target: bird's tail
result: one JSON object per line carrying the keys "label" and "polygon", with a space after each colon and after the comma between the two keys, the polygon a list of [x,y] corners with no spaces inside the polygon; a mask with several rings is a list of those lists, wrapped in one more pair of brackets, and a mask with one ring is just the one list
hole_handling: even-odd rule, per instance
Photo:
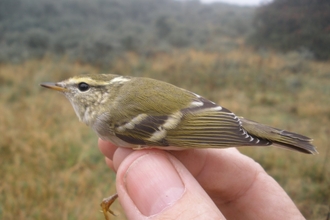
{"label": "bird's tail", "polygon": [[256,137],[260,139],[265,139],[272,142],[272,145],[278,147],[286,149],[298,151],[303,153],[312,154],[316,154],[318,153],[315,146],[312,145],[312,139],[308,137],[298,134],[275,128],[249,120],[240,117],[242,123],[242,127],[252,136]]}

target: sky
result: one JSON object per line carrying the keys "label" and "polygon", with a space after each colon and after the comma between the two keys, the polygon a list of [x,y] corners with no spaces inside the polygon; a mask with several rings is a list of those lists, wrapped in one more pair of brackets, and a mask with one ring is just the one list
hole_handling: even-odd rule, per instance
{"label": "sky", "polygon": [[261,4],[261,2],[267,2],[264,0],[199,0],[204,3],[219,2],[223,2],[233,4],[240,5],[253,6],[257,6]]}

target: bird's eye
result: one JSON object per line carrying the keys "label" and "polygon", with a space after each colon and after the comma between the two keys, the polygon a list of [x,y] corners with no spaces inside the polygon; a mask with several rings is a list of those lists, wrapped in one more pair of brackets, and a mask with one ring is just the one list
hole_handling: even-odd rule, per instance
{"label": "bird's eye", "polygon": [[84,92],[88,90],[89,90],[90,86],[86,83],[84,82],[82,82],[78,84],[78,89],[83,92]]}

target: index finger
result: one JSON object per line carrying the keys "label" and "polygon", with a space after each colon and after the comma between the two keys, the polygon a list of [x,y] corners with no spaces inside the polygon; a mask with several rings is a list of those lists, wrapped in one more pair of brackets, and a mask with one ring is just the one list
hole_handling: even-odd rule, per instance
{"label": "index finger", "polygon": [[[171,151],[169,152],[177,158],[192,174],[213,200],[220,210],[227,218],[240,219],[287,219],[291,217],[303,219],[302,215],[288,196],[275,180],[266,173],[260,165],[250,158],[242,154],[234,147],[229,149],[195,149],[179,151]],[[118,168],[125,156],[129,154],[131,150],[119,148],[108,142],[102,142],[100,148],[111,148],[111,150],[101,150],[108,157],[115,160],[115,168]]]}
{"label": "index finger", "polygon": [[224,215],[229,219],[305,219],[290,198],[278,183],[272,177],[267,174],[261,166],[252,159],[242,154],[235,148],[230,148],[226,149],[197,149],[185,151],[170,152],[183,163],[213,200]]}

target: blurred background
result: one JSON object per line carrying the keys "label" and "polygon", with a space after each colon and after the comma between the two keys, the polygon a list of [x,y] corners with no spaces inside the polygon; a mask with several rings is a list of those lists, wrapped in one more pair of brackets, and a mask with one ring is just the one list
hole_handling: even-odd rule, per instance
{"label": "blurred background", "polygon": [[[162,80],[190,90],[218,103],[239,115],[256,121],[299,133],[313,138],[320,154],[312,156],[278,149],[246,148],[240,150],[262,165],[270,175],[274,177],[290,196],[307,219],[329,219],[330,185],[330,127],[330,2],[326,0],[227,1],[223,2],[188,0],[183,1],[161,0],[0,0],[0,203],[0,219],[104,219],[99,204],[103,198],[115,192],[115,176],[106,166],[102,155],[97,148],[97,136],[86,126],[79,122],[71,106],[64,96],[41,88],[39,84],[45,81],[59,81],[74,75],[90,73],[110,73],[134,76],[144,76]],[[113,209],[119,216],[113,219],[126,219],[117,201]]]}

